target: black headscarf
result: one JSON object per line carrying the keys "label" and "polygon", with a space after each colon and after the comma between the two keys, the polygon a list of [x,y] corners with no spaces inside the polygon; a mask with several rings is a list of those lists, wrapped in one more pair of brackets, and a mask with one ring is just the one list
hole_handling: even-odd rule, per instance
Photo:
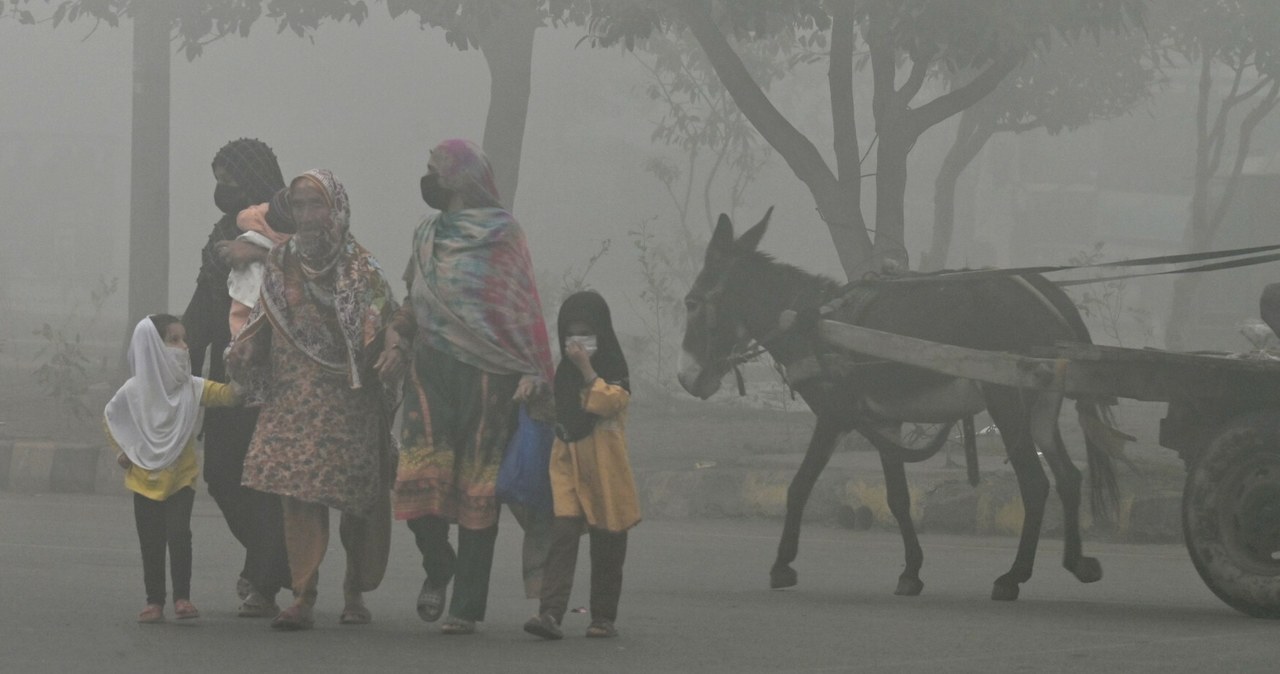
{"label": "black headscarf", "polygon": [[577,321],[589,325],[596,336],[597,350],[591,357],[591,364],[597,375],[608,383],[620,386],[629,391],[629,370],[612,325],[609,307],[601,295],[593,291],[582,291],[569,296],[561,306],[557,323],[561,360],[556,369],[554,387],[556,411],[556,434],[564,442],[574,442],[591,434],[599,417],[583,409],[581,394],[585,382],[579,368],[565,357],[565,341],[569,334],[569,326]]}
{"label": "black headscarf", "polygon": [[220,166],[225,169],[240,187],[248,201],[247,206],[270,202],[277,191],[286,186],[275,154],[267,144],[257,139],[241,138],[228,143],[219,150],[212,163],[214,167]]}

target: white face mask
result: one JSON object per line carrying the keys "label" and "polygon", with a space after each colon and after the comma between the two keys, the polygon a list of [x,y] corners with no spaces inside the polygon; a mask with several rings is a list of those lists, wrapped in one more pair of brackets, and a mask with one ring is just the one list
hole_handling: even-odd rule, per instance
{"label": "white face mask", "polygon": [[191,364],[188,350],[180,347],[166,347],[166,351],[169,355],[174,365],[182,376],[191,376]]}
{"label": "white face mask", "polygon": [[566,345],[573,343],[579,344],[589,355],[593,355],[597,350],[597,341],[595,335],[575,335],[566,338]]}

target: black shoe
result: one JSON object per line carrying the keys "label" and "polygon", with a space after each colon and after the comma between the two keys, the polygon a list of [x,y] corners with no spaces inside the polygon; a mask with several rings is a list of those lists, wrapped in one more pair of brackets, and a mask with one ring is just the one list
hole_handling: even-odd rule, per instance
{"label": "black shoe", "polygon": [[437,588],[432,586],[428,580],[424,580],[423,584],[417,599],[416,607],[419,617],[426,622],[436,622],[444,612],[447,586]]}
{"label": "black shoe", "polygon": [[563,633],[552,615],[548,613],[544,613],[530,618],[523,626],[524,631],[544,639],[553,640],[558,640],[563,638]]}

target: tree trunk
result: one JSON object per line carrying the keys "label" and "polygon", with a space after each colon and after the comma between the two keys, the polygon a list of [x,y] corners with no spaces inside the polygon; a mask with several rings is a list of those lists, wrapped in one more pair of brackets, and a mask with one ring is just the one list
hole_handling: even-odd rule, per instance
{"label": "tree trunk", "polygon": [[132,50],[133,72],[128,307],[129,331],[137,321],[150,314],[169,310],[168,294],[169,278],[169,151],[170,129],[170,19],[167,4],[164,0],[147,0],[136,4]]}
{"label": "tree trunk", "polygon": [[905,195],[907,184],[907,157],[914,140],[894,127],[895,123],[883,124],[878,121],[877,128],[880,132],[876,156],[876,211],[874,249],[874,271],[879,271],[880,267],[894,266],[903,271],[908,269],[909,257],[905,244]]}
{"label": "tree trunk", "polygon": [[[1191,215],[1183,242],[1188,252],[1200,252],[1209,250],[1224,221],[1237,190],[1254,131],[1259,123],[1274,110],[1280,99],[1280,81],[1271,78],[1265,79],[1245,94],[1237,96],[1243,70],[1238,68],[1231,90],[1224,98],[1211,132],[1208,122],[1208,105],[1212,87],[1209,57],[1203,57],[1197,105],[1197,151],[1194,188],[1190,207]],[[1174,282],[1171,308],[1166,327],[1166,347],[1175,350],[1185,350],[1188,345],[1184,333],[1194,316],[1195,295],[1199,285],[1198,276],[1191,274],[1178,277]],[[1268,91],[1245,116],[1238,129],[1232,168],[1215,203],[1210,205],[1210,190],[1226,141],[1226,122],[1231,108],[1262,90]]]}
{"label": "tree trunk", "polygon": [[977,121],[978,114],[971,108],[962,113],[954,142],[944,159],[935,182],[934,199],[934,227],[930,250],[920,262],[920,269],[927,271],[938,270],[946,267],[954,231],[956,188],[962,173],[982,149],[993,134],[990,126]]}
{"label": "tree trunk", "polygon": [[[1190,203],[1190,215],[1183,241],[1184,250],[1190,252],[1198,251],[1206,242],[1201,239],[1207,223],[1209,185],[1217,163],[1211,155],[1214,148],[1214,135],[1209,132],[1209,105],[1212,87],[1212,59],[1206,55],[1201,59],[1196,111],[1197,141],[1193,191]],[[1165,344],[1166,348],[1177,350],[1184,348],[1185,342],[1183,331],[1190,319],[1196,284],[1194,274],[1175,277],[1170,312],[1166,323]]]}
{"label": "tree trunk", "polygon": [[486,60],[491,78],[490,98],[482,145],[484,151],[491,161],[499,194],[508,208],[514,208],[530,96],[533,47],[535,34],[541,23],[534,4],[525,2],[507,5],[480,38],[480,48]]}
{"label": "tree trunk", "polygon": [[874,257],[872,241],[868,235],[857,192],[842,183],[831,183],[829,187],[809,186],[816,203],[820,217],[824,220],[839,260],[849,280],[854,281],[866,274],[879,268],[871,263]]}

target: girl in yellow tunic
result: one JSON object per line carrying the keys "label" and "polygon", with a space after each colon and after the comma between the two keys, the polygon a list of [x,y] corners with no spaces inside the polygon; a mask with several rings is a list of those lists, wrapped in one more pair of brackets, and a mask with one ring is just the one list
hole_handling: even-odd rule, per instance
{"label": "girl in yellow tunic", "polygon": [[147,605],[138,618],[139,622],[159,622],[164,619],[166,547],[171,564],[175,614],[179,620],[199,617],[199,612],[189,599],[192,555],[190,523],[198,465],[194,445],[194,429],[200,406],[229,406],[236,403],[236,395],[229,385],[192,376],[184,326],[175,316],[159,314],[141,320],[134,329],[129,354],[132,376],[111,399],[104,412],[107,436],[118,451],[117,461],[126,469],[125,486],[134,493],[135,520],[142,553]]}
{"label": "girl in yellow tunic", "polygon": [[561,359],[555,375],[556,439],[552,449],[550,468],[555,517],[552,525],[550,549],[543,581],[539,613],[523,626],[526,632],[548,639],[563,638],[559,625],[566,611],[572,586],[580,536],[585,526],[590,538],[591,576],[590,607],[592,619],[586,637],[616,637],[615,627],[627,542],[627,531],[640,522],[639,503],[626,448],[625,425],[630,396],[627,365],[613,329],[609,308],[601,295],[590,291],[573,294],[563,303],[557,320]]}

